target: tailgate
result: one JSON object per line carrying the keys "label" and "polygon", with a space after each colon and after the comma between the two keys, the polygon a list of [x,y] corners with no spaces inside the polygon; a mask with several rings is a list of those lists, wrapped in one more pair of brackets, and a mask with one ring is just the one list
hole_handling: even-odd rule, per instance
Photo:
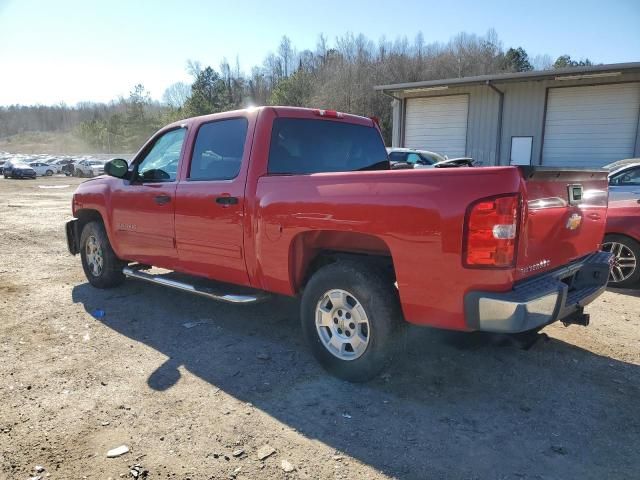
{"label": "tailgate", "polygon": [[524,180],[522,191],[524,203],[516,266],[516,279],[521,279],[560,267],[599,249],[604,236],[607,209],[608,191],[607,171],[601,170],[578,170],[544,167],[518,167]]}

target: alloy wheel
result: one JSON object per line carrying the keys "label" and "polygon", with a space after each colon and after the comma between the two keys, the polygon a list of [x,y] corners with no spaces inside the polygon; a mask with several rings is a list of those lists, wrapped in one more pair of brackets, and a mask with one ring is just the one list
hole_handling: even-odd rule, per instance
{"label": "alloy wheel", "polygon": [[316,307],[316,329],[323,346],[336,357],[342,360],[354,360],[360,357],[366,350],[371,337],[370,323],[364,308],[353,294],[344,290],[334,289],[326,292],[321,298]]}
{"label": "alloy wheel", "polygon": [[633,275],[637,267],[637,259],[634,253],[630,248],[623,244],[618,242],[607,242],[603,244],[602,249],[613,254],[614,258],[612,267],[610,271],[609,281],[615,283],[619,283],[627,279]]}

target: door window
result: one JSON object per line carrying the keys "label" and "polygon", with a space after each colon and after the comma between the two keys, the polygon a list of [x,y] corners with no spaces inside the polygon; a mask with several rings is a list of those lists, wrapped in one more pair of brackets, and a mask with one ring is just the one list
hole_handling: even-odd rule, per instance
{"label": "door window", "polygon": [[415,164],[424,163],[419,155],[415,153],[409,153],[407,156],[407,163],[415,165]]}
{"label": "door window", "polygon": [[406,162],[407,160],[406,161],[407,154],[404,152],[391,152],[388,156],[390,161],[399,162]]}
{"label": "door window", "polygon": [[639,167],[626,170],[615,175],[611,178],[610,185],[621,186],[640,186],[640,167]]}
{"label": "door window", "polygon": [[204,124],[199,129],[196,137],[188,179],[193,180],[229,180],[234,178],[238,175],[241,166],[248,126],[247,118],[235,118],[233,119],[221,120]]}
{"label": "door window", "polygon": [[137,164],[137,179],[141,181],[175,181],[183,143],[186,133],[186,128],[179,128],[167,132],[157,139],[150,150],[143,157]]}

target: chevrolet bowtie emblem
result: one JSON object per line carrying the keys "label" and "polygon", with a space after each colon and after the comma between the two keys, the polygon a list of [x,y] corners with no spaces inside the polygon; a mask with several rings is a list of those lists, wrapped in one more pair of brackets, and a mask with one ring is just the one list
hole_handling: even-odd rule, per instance
{"label": "chevrolet bowtie emblem", "polygon": [[570,230],[574,230],[578,229],[581,224],[582,220],[582,216],[574,213],[568,219],[566,224],[566,228]]}

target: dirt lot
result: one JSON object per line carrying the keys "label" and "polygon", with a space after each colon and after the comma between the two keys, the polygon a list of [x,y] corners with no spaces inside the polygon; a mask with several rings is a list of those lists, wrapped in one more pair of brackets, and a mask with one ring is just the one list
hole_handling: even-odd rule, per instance
{"label": "dirt lot", "polygon": [[[25,479],[35,475],[34,465],[44,466],[43,478],[62,479],[132,478],[130,467],[139,463],[151,478],[209,479],[364,478],[514,479],[639,478],[640,462],[640,293],[632,291],[608,292],[590,307],[592,325],[587,328],[556,325],[544,329],[549,337],[526,352],[495,337],[410,328],[405,335],[403,351],[387,374],[365,385],[351,385],[328,376],[316,364],[301,341],[296,300],[279,298],[251,307],[225,305],[133,281],[111,291],[98,291],[87,284],[78,259],[67,254],[62,225],[70,214],[70,199],[77,179],[56,177],[33,181],[0,180],[0,379],[0,478]],[[126,443],[131,452],[117,458],[106,458],[107,451]],[[276,452],[259,461],[258,449],[269,444]],[[286,474],[281,461],[289,461],[296,470]],[[102,319],[91,315],[97,308],[106,311]],[[39,188],[54,185],[66,188]]]}

